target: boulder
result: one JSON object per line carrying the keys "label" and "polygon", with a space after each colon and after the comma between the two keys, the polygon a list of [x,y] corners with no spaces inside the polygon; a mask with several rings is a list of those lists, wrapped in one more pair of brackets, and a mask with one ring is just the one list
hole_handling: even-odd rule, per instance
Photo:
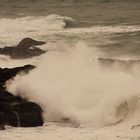
{"label": "boulder", "polygon": [[43,41],[37,41],[31,38],[23,38],[25,39],[21,40],[17,46],[19,48],[24,48],[22,49],[33,47],[39,45],[43,45],[47,43]]}
{"label": "boulder", "polygon": [[35,66],[29,65],[24,65],[26,66],[11,68],[2,68],[4,69],[0,68],[0,85],[2,85],[8,80],[12,78],[17,75],[17,74],[21,72],[26,73],[27,73],[31,70],[35,68]]}
{"label": "boulder", "polygon": [[37,104],[33,102],[31,102],[25,99],[23,99],[19,96],[14,96],[6,90],[5,86],[5,82],[10,79],[17,75],[17,74],[21,72],[23,73],[27,73],[31,70],[35,68],[35,66],[30,65],[26,65],[22,67],[10,68],[3,68],[5,69],[0,68],[0,130],[4,130],[5,126],[4,128],[5,125],[10,125],[16,127],[29,127],[42,126],[43,124],[42,110],[40,106]]}
{"label": "boulder", "polygon": [[8,102],[4,103],[0,103],[0,118],[2,118],[0,122],[0,126],[6,125],[10,125],[16,127],[31,127],[42,126],[43,124],[42,113],[42,109],[35,103],[26,101],[22,102],[14,102],[14,100],[12,105],[11,103],[9,104]]}
{"label": "boulder", "polygon": [[0,54],[4,55],[8,55],[9,56],[13,59],[22,59],[29,58],[37,56],[41,56],[39,55],[46,53],[46,51],[41,49],[37,47],[34,46],[43,45],[47,43],[43,41],[37,41],[33,39],[29,38],[24,38],[24,39],[20,41],[18,45],[9,47],[0,48]]}

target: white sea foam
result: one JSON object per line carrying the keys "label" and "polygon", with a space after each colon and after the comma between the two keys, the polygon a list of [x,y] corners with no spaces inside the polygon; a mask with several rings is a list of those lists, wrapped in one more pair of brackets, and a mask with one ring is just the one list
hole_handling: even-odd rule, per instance
{"label": "white sea foam", "polygon": [[[138,25],[131,25],[127,26],[125,25],[119,26],[121,25],[107,26],[96,26],[85,28],[78,27],[78,22],[77,20],[70,17],[61,16],[56,14],[52,14],[54,15],[42,16],[36,17],[32,16],[22,17],[23,18],[9,19],[6,18],[0,19],[0,40],[1,40],[0,44],[1,48],[3,45],[12,45],[25,37],[29,36],[30,37],[35,37],[46,36],[46,40],[48,36],[50,36],[54,37],[55,34],[57,34],[65,36],[77,35],[78,36],[84,37],[95,34],[97,35],[104,34],[124,33],[139,31],[140,31],[140,26]],[[75,27],[75,26],[78,28],[72,28]],[[67,27],[71,27],[71,28],[67,28]]]}
{"label": "white sea foam", "polygon": [[115,33],[127,33],[131,32],[140,31],[140,26],[138,25],[131,25],[133,26],[129,25],[128,26],[124,25],[120,26],[121,25],[117,26],[119,25],[115,26],[116,25],[112,26],[94,26],[90,28],[85,28],[81,29],[83,28],[73,29],[69,30],[72,32],[73,31],[76,33],[85,33],[83,32],[88,33],[93,33],[91,32],[96,33],[110,33],[108,34],[112,33],[110,34]]}
{"label": "white sea foam", "polygon": [[[130,140],[135,139],[139,139],[139,126],[133,129],[129,129],[134,125],[139,125],[140,109],[139,97],[140,93],[139,86],[140,81],[139,72],[139,67],[134,67],[135,76],[120,70],[122,68],[116,66],[108,71],[99,66],[97,59],[100,54],[94,47],[87,47],[86,43],[81,42],[75,45],[60,42],[54,43],[49,42],[43,47],[49,51],[41,57],[24,60],[13,60],[2,55],[0,58],[1,67],[12,67],[19,66],[30,63],[39,66],[28,75],[23,77],[20,75],[15,78],[14,81],[7,81],[7,89],[15,95],[19,94],[24,98],[37,103],[43,108],[44,114],[45,126],[44,127],[24,129],[25,128],[7,128],[7,130],[0,133],[0,139],[4,140],[8,140],[25,139],[29,140],[34,139],[34,140],[38,139],[43,140],[47,138],[49,139],[68,140],[68,139],[75,140],[79,139],[96,140],[98,139],[103,140],[115,140],[119,139],[123,140],[125,139]],[[102,33],[106,35],[113,33],[118,33],[139,31],[139,26],[129,26],[122,27],[118,26],[114,27],[107,26],[105,27],[98,26],[90,28],[60,29],[50,30],[46,33],[53,37],[54,37],[55,33],[69,35],[75,35],[86,36],[93,33],[96,37]],[[25,34],[21,34],[17,32],[19,36],[11,38],[3,38],[10,43],[14,40],[16,43],[18,38],[22,38],[29,33],[25,31]],[[37,31],[38,35],[46,34],[44,31]],[[34,36],[36,32],[31,32],[30,35]],[[94,44],[98,43],[100,40],[95,40]],[[53,123],[49,121],[58,121],[58,123]],[[66,124],[62,121],[66,121],[71,124]],[[71,118],[68,122],[65,118]],[[75,127],[80,126],[76,129],[71,127]],[[107,125],[107,127],[102,127]]]}
{"label": "white sea foam", "polygon": [[20,95],[24,98],[26,98],[31,101],[35,101],[41,105],[44,111],[44,118],[46,122],[53,121],[61,121],[65,118],[70,118],[69,121],[75,124],[88,125],[97,126],[112,125],[129,118],[135,119],[136,123],[139,123],[139,115],[140,117],[139,104],[140,104],[139,99],[140,92],[139,85],[140,79],[138,76],[136,77],[124,72],[120,72],[118,67],[118,71],[105,71],[99,67],[98,62],[92,60],[97,56],[96,52],[92,49],[87,47],[86,44],[80,42],[73,48],[68,48],[63,51],[50,52],[42,57],[42,58],[39,62],[38,67],[28,75],[23,77],[17,76],[14,81],[9,81],[7,84],[7,89],[15,95]]}
{"label": "white sea foam", "polygon": [[44,34],[48,34],[46,33],[51,30],[51,31],[56,30],[61,30],[68,27],[72,27],[76,25],[77,23],[78,22],[70,17],[61,16],[56,14],[52,14],[54,15],[45,16],[41,16],[37,17],[29,16],[20,18],[12,19],[0,19],[0,36],[1,40],[11,43],[13,39],[14,41],[18,41],[16,40],[21,39],[27,36],[31,36],[30,37]]}
{"label": "white sea foam", "polygon": [[7,128],[7,130],[5,131],[1,131],[0,134],[0,139],[3,140],[19,140],[19,136],[20,138],[20,140],[44,140],[48,139],[55,140],[86,140],[119,140],[139,140],[139,134],[140,128],[138,127],[133,130],[128,127],[122,128],[119,126],[115,127],[113,126],[95,129],[96,128],[74,128],[58,125],[54,123],[49,125],[49,124],[45,127],[27,128],[11,128],[13,129]]}
{"label": "white sea foam", "polygon": [[4,33],[8,32],[9,33],[17,31],[17,32],[20,31],[20,32],[23,31],[23,32],[26,31],[32,32],[41,30],[45,30],[46,31],[50,29],[62,29],[66,27],[69,27],[71,24],[71,26],[76,24],[76,21],[73,19],[69,17],[66,17],[54,14],[54,15],[36,17],[30,16],[21,18],[11,19],[0,19],[1,27],[1,33],[4,32]]}

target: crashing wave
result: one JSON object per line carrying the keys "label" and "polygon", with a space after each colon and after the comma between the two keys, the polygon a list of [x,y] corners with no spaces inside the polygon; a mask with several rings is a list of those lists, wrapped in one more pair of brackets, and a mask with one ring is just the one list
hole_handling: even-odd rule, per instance
{"label": "crashing wave", "polygon": [[48,22],[49,23],[50,21],[50,24],[56,23],[61,24],[63,28],[75,27],[77,25],[77,21],[70,17],[60,16],[61,15],[52,14],[54,15],[50,15],[46,17],[46,19]]}
{"label": "crashing wave", "polygon": [[13,19],[0,19],[0,23],[1,25],[0,29],[1,29],[0,33],[5,32],[3,33],[18,32],[24,32],[29,31],[27,32],[42,31],[46,31],[50,29],[62,29],[68,27],[72,27],[76,26],[77,22],[73,19],[69,17],[62,16],[54,14],[53,15],[45,16],[35,17],[31,16],[19,18]]}
{"label": "crashing wave", "polygon": [[34,101],[41,105],[44,110],[44,118],[46,122],[57,122],[68,123],[73,124],[74,127],[80,127],[85,125],[100,126],[113,125],[126,120],[130,114],[132,119],[136,117],[135,114],[137,111],[140,115],[139,106],[139,92],[140,94],[139,84],[140,78],[138,77],[136,78],[129,74],[128,73],[119,71],[120,66],[117,71],[104,71],[104,69],[100,67],[97,62],[93,61],[93,51],[91,54],[91,49],[81,44],[71,50],[64,52],[50,52],[41,59],[37,68],[31,73],[25,77],[18,76],[9,84],[7,84],[7,89],[15,95],[19,95],[31,101]]}
{"label": "crashing wave", "polygon": [[135,60],[132,59],[128,60],[118,59],[104,58],[98,58],[98,64],[102,67],[106,68],[107,69],[113,68],[114,69],[118,69],[118,67],[120,71],[129,72],[136,70],[138,70],[140,67],[140,61],[139,59]]}
{"label": "crashing wave", "polygon": [[[33,36],[40,35],[45,35],[51,32],[54,32],[63,31],[63,29],[68,28],[76,27],[78,22],[72,18],[71,17],[67,17],[54,14],[52,15],[35,17],[33,16],[28,16],[20,18],[12,19],[5,18],[1,19],[0,20],[0,34],[1,34],[0,38],[1,40],[6,42],[7,44],[5,45],[11,45],[12,43],[14,44],[17,42],[13,42],[13,40],[18,42],[18,41],[26,36],[35,37]],[[2,44],[0,44],[2,46],[3,46],[3,42]]]}

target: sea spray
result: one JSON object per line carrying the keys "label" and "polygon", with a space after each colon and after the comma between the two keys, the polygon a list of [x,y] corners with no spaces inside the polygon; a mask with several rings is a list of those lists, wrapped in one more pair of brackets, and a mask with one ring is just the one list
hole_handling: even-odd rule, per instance
{"label": "sea spray", "polygon": [[70,47],[65,49],[65,51],[51,51],[44,55],[40,60],[38,65],[36,69],[32,71],[29,75],[23,76],[18,76],[12,81],[7,82],[7,89],[15,95],[19,95],[31,101],[34,101],[41,105],[44,111],[44,119],[46,122],[53,121],[60,121],[68,119],[73,122],[83,125],[101,126],[108,125],[112,125],[120,122],[124,120],[128,117],[135,118],[139,118],[140,115],[138,107],[140,103],[139,104],[140,87],[139,89],[140,77],[133,77],[131,74],[120,71],[119,70],[115,71],[112,70],[106,71],[101,67],[99,66],[98,61],[94,61],[97,56],[96,51],[92,48],[87,47],[85,43],[79,43],[74,47]]}

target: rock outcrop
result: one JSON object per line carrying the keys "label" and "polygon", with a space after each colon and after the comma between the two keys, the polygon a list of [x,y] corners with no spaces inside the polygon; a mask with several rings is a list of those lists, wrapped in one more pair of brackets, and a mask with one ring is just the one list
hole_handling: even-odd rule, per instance
{"label": "rock outcrop", "polygon": [[47,43],[43,41],[37,41],[33,39],[29,38],[25,38],[21,41],[20,41],[18,45],[9,47],[0,48],[0,54],[4,55],[8,55],[9,56],[13,59],[24,59],[33,57],[38,56],[42,54],[46,53],[46,51],[41,49],[37,47],[34,46],[43,45]]}
{"label": "rock outcrop", "polygon": [[27,66],[13,68],[11,69],[8,68],[0,69],[0,129],[3,130],[5,125],[9,125],[17,127],[30,127],[41,126],[43,125],[42,110],[40,106],[33,102],[30,102],[25,99],[22,99],[22,98],[18,96],[14,96],[5,89],[5,82],[10,79],[17,75],[19,72],[27,73],[36,67],[31,65],[25,65]]}

